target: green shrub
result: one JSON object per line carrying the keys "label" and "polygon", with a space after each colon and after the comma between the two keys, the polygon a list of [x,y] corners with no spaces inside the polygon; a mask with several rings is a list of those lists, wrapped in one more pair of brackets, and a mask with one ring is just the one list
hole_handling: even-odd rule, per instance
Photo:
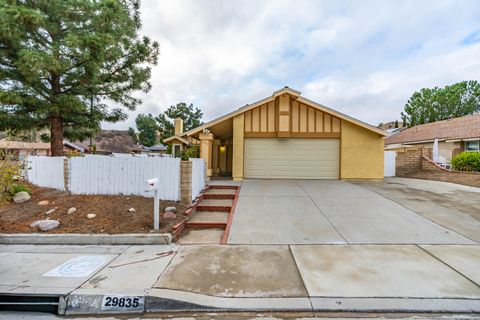
{"label": "green shrub", "polygon": [[14,184],[10,189],[9,191],[12,196],[19,192],[25,191],[31,195],[31,191],[29,187],[23,184]]}
{"label": "green shrub", "polygon": [[14,155],[4,150],[0,150],[0,204],[6,201],[9,201],[11,197],[11,189],[20,175],[20,166],[19,162],[14,160],[15,159]]}
{"label": "green shrub", "polygon": [[452,158],[451,163],[452,165],[455,170],[464,171],[471,171],[480,172],[480,152],[464,152]]}
{"label": "green shrub", "polygon": [[198,158],[200,154],[200,147],[198,146],[191,146],[185,149],[184,150],[181,155],[181,159],[185,161],[188,160],[190,159],[188,158]]}

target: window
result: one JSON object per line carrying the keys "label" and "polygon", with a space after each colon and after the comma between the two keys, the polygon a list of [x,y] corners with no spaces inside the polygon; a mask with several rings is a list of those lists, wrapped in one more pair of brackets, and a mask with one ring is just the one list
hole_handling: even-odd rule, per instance
{"label": "window", "polygon": [[181,155],[181,146],[177,144],[173,145],[173,156],[176,157],[180,157]]}
{"label": "window", "polygon": [[480,150],[480,140],[475,140],[477,141],[466,141],[465,144],[465,151],[470,152],[479,152]]}

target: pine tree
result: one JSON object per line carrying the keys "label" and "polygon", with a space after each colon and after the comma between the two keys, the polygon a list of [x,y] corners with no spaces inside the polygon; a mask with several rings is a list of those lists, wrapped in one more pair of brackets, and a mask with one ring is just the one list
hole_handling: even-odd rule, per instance
{"label": "pine tree", "polygon": [[[132,0],[3,0],[0,5],[0,129],[50,128],[50,135],[52,155],[63,155],[63,138],[82,138],[99,129],[101,121],[115,122],[127,118],[121,107],[134,110],[141,101],[132,95],[136,90],[147,92],[151,87],[149,81],[151,72],[150,65],[157,64],[159,45],[146,37],[141,38],[138,34],[141,26],[138,0]],[[111,103],[120,107],[110,107]]]}

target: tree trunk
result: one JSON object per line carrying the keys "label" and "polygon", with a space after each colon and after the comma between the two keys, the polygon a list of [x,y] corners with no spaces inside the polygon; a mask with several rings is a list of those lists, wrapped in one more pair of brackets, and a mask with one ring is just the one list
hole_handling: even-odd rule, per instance
{"label": "tree trunk", "polygon": [[63,156],[63,121],[61,116],[60,115],[56,115],[51,118],[51,155],[54,156]]}

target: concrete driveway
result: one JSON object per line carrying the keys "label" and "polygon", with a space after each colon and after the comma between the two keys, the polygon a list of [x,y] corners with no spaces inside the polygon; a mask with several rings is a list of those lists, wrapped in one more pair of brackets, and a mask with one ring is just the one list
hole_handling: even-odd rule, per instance
{"label": "concrete driveway", "polygon": [[[353,183],[344,181],[320,180],[247,180],[243,182],[234,217],[228,243],[233,244],[474,244],[479,241],[473,234],[479,234],[478,217],[463,215],[464,220],[462,226],[452,226],[458,213],[453,209],[441,205],[434,201],[417,201],[415,206],[411,203],[407,203],[405,188],[417,188],[418,192],[424,191],[422,196],[435,198],[437,194],[447,190],[457,196],[463,192],[472,193],[480,197],[480,189],[448,184],[450,189],[435,182],[431,184],[412,179],[391,179],[379,182]],[[432,219],[432,215],[443,216],[443,220],[439,219]],[[399,187],[399,183],[412,185]],[[471,222],[469,227],[466,222]]]}

